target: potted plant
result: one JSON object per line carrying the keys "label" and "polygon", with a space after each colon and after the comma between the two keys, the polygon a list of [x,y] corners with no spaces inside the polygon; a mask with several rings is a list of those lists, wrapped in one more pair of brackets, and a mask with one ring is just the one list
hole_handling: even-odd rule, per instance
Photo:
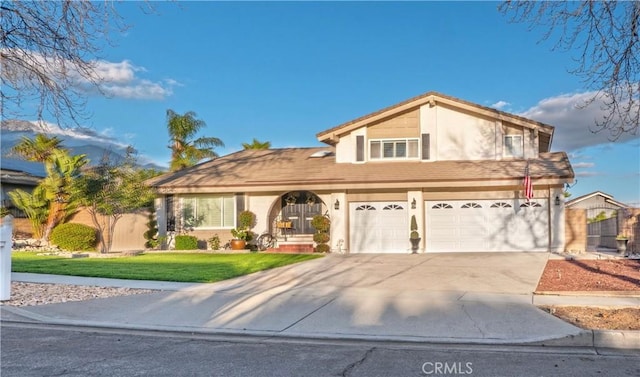
{"label": "potted plant", "polygon": [[231,231],[233,238],[230,243],[232,250],[242,250],[246,248],[246,244],[253,239],[253,233],[250,229],[255,225],[255,214],[250,211],[246,210],[241,212],[238,216],[238,226]]}
{"label": "potted plant", "polygon": [[419,234],[417,230],[418,229],[415,215],[412,215],[411,220],[410,231],[411,229],[410,238],[412,254],[416,254],[419,248],[419,246],[421,239]]}
{"label": "potted plant", "polygon": [[620,234],[616,236],[616,243],[617,249],[620,254],[625,255],[626,253],[627,248],[628,238],[625,234]]}

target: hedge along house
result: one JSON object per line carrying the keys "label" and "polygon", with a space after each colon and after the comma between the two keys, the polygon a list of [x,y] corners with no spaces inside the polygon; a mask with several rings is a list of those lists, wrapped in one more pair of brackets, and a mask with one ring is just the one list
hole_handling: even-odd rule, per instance
{"label": "hedge along house", "polygon": [[[564,185],[573,182],[574,174],[565,152],[550,153],[554,127],[548,125],[437,93],[430,92],[319,133],[317,137],[327,147],[245,150],[153,179],[149,182],[158,191],[157,210],[160,234],[181,229],[193,218],[198,219],[192,233],[203,240],[216,233],[224,240],[235,225],[237,214],[246,208],[257,215],[256,232],[281,233],[279,246],[296,245],[302,250],[312,247],[310,219],[317,214],[327,214],[331,219],[331,248],[352,253],[409,253],[411,246],[409,239],[411,216],[417,217],[421,252],[498,251],[562,251],[564,247]],[[529,198],[525,195],[524,176],[530,177]],[[277,226],[284,220],[290,222],[290,228],[280,230]]]}

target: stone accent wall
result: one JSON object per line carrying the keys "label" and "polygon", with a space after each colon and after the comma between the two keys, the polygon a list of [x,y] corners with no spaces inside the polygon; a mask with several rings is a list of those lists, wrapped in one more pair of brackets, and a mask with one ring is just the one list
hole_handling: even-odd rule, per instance
{"label": "stone accent wall", "polygon": [[587,248],[587,214],[585,209],[573,209],[565,208],[565,252],[585,252]]}
{"label": "stone accent wall", "polygon": [[629,239],[627,246],[627,252],[636,253],[640,252],[640,208],[629,208],[619,212],[618,220],[619,222],[619,233],[627,236]]}

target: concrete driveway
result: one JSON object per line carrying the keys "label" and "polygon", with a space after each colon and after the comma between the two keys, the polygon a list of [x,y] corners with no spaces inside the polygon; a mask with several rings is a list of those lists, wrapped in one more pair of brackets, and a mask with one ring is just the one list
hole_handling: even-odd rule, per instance
{"label": "concrete driveway", "polygon": [[291,336],[479,343],[523,343],[576,335],[582,331],[544,312],[531,305],[531,297],[548,257],[547,253],[465,253],[461,254],[376,255],[329,255],[324,258],[241,277],[219,283],[198,285],[176,291],[31,307],[19,314],[49,322],[197,332],[236,333]]}
{"label": "concrete driveway", "polygon": [[215,284],[216,291],[239,293],[254,293],[267,290],[284,289],[312,294],[316,293],[329,294],[365,289],[371,294],[405,294],[410,293],[423,294],[429,292],[488,293],[498,295],[530,295],[535,289],[548,258],[548,253],[440,253],[438,254],[377,254],[329,255],[324,258],[271,271],[265,271]]}

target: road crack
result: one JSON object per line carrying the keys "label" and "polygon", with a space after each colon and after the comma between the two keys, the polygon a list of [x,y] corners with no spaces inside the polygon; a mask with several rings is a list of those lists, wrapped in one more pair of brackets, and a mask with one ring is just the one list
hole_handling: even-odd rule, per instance
{"label": "road crack", "polygon": [[373,347],[368,350],[365,353],[362,358],[350,364],[344,369],[340,375],[340,376],[345,377],[349,376],[354,369],[359,366],[363,364],[366,360],[376,349],[376,347]]}

